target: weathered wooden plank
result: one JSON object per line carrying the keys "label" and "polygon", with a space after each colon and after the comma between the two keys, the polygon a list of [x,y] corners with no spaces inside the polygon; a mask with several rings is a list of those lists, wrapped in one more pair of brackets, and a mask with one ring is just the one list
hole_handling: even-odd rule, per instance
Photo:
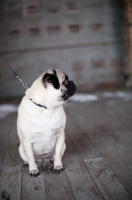
{"label": "weathered wooden plank", "polygon": [[[132,148],[131,144],[132,142],[132,138],[130,129],[131,125],[130,116],[131,116],[128,112],[129,111],[129,113],[131,109],[128,109],[130,105],[128,107],[127,103],[122,103],[118,101],[118,106],[114,105],[113,108],[109,109],[106,107],[104,108],[104,112],[107,117],[108,120],[112,122],[109,125],[103,124],[100,125],[95,128],[93,132],[89,135],[90,139],[95,146],[108,163],[119,178],[124,185],[129,191],[132,196],[132,167],[131,169],[132,161],[132,156],[131,151],[132,153]],[[103,113],[103,109],[101,109],[102,111]],[[128,111],[126,112],[127,108]]]}
{"label": "weathered wooden plank", "polygon": [[12,117],[11,115],[7,115],[9,116],[0,119],[0,172],[1,174],[2,165],[3,167],[3,162],[6,150],[8,145],[9,139],[10,130],[12,121]]}
{"label": "weathered wooden plank", "polygon": [[0,151],[0,173],[1,175],[1,171],[3,166],[3,162],[6,150],[8,142],[8,136],[9,132],[2,132],[1,134],[0,132],[1,138]]}
{"label": "weathered wooden plank", "polygon": [[[120,108],[123,108],[121,109],[115,107],[117,106],[114,106],[113,111],[114,109],[113,113],[106,109],[106,114],[110,116],[108,117],[111,118],[111,126],[105,127],[107,126],[102,126],[98,127],[98,137],[97,135],[95,140],[95,134],[91,135],[91,140],[105,158],[105,159],[119,178],[132,195],[132,167],[131,169],[132,163],[132,137],[131,132],[132,128],[131,123],[129,120],[130,115],[128,113],[128,116],[122,113],[126,113],[126,109],[127,105]],[[103,149],[100,144],[106,144]],[[109,143],[105,142],[109,140]],[[97,130],[94,132],[97,133]],[[107,149],[106,147],[107,144]]]}
{"label": "weathered wooden plank", "polygon": [[53,171],[53,165],[48,162],[43,162],[44,177],[46,188],[46,190],[47,200],[52,200],[50,199],[59,200],[73,200],[75,199],[70,185],[66,175],[65,171],[60,174],[55,174]]}
{"label": "weathered wooden plank", "polygon": [[[132,161],[132,154],[130,153],[132,150],[131,144],[132,140],[130,134],[130,130],[128,135],[128,131],[127,133],[129,139],[127,140],[125,137],[125,133],[117,131],[117,130],[121,130],[121,126],[124,130],[128,130],[130,127],[130,113],[128,117],[126,116],[128,111],[126,112],[126,107],[128,109],[130,105],[126,105],[122,107],[120,106],[124,103],[123,102],[118,105],[120,105],[118,109],[122,108],[122,112],[121,110],[119,114],[117,108],[116,110],[117,104],[112,107],[114,108],[108,106],[106,102],[103,102],[99,103],[94,103],[94,107],[92,104],[88,104],[80,105],[80,108],[76,107],[80,112],[80,116],[76,115],[76,118],[77,122],[76,122],[82,131],[82,132],[86,133],[86,137],[88,137],[94,146],[98,151],[102,157],[106,160],[108,164],[123,184],[129,191],[130,194],[132,190],[132,183],[131,179],[132,173],[131,169]],[[126,114],[123,119],[123,113],[127,113]],[[73,115],[75,115],[75,111],[74,110]],[[122,127],[125,126],[125,129]],[[81,119],[80,121],[80,117],[81,115]],[[121,120],[120,122],[120,118],[122,118]]]}
{"label": "weathered wooden plank", "polygon": [[69,136],[67,134],[66,142],[67,146],[67,150],[65,155],[64,158],[64,163],[66,170],[65,170],[72,188],[74,195],[76,200],[84,199],[88,199],[92,200],[99,199],[97,200],[103,199],[103,198],[92,178],[84,163],[80,157],[77,152],[77,150],[73,144],[70,140]]}
{"label": "weathered wooden plank", "polygon": [[84,161],[85,158],[86,159],[100,157],[100,154],[99,153],[94,147],[91,143],[85,132],[82,132],[82,131],[76,122],[73,115],[73,111],[71,109],[69,110],[68,110],[67,114],[67,118],[66,135],[68,132],[68,137],[70,137],[75,146],[77,150],[77,151],[82,154],[80,154]]}
{"label": "weathered wooden plank", "polygon": [[[107,192],[107,190],[102,186],[100,182],[95,181],[95,179],[88,166],[87,163],[88,162],[92,160],[100,159],[100,155],[99,153],[90,142],[88,137],[87,137],[85,133],[81,133],[83,132],[79,129],[78,125],[73,117],[73,112],[69,111],[71,112],[68,112],[68,121],[72,119],[72,123],[68,123],[68,125],[67,129],[70,129],[70,133],[68,134],[71,138],[73,142],[76,147],[76,148],[83,160],[88,169],[88,170],[92,176],[97,186],[102,194],[102,197],[103,195],[104,199],[111,200],[111,198]],[[71,129],[72,127],[72,131],[71,133]],[[76,139],[79,138],[78,140]]]}
{"label": "weathered wooden plank", "polygon": [[12,122],[10,133],[9,140],[9,144],[7,148],[4,160],[3,166],[4,168],[8,168],[16,166],[21,166],[22,163],[20,157],[18,150],[19,145],[19,141],[16,128],[16,118],[17,118],[16,114],[12,114],[13,121]]}
{"label": "weathered wooden plank", "polygon": [[[10,130],[10,127],[12,123],[12,114],[7,115],[7,116],[3,114],[3,117],[0,118],[0,132],[5,131],[3,132],[8,131]],[[5,117],[4,118],[4,116],[5,116]]]}
{"label": "weathered wooden plank", "polygon": [[0,191],[1,199],[7,199],[9,198],[11,200],[18,200],[20,199],[21,189],[21,162],[19,158],[18,151],[18,139],[16,136],[16,128],[15,130],[16,124],[16,114],[12,114],[13,121],[12,124],[11,131],[9,139],[9,144],[6,151],[4,159],[3,165],[0,182]]}
{"label": "weathered wooden plank", "polygon": [[103,158],[101,157],[99,158],[85,160],[85,163],[89,170],[94,180],[98,186],[104,198],[105,199],[110,200],[108,199],[119,200],[131,200],[132,198],[130,194],[129,194],[124,186],[119,180],[118,178],[111,169],[105,162]]}
{"label": "weathered wooden plank", "polygon": [[22,181],[22,185],[21,200],[29,199],[36,200],[46,200],[45,186],[44,183],[42,168],[42,164],[40,163],[41,162],[37,163],[40,173],[41,174],[37,177],[30,177],[29,172],[29,171],[28,167],[24,168],[23,166],[22,168],[22,178],[21,176]]}
{"label": "weathered wooden plank", "polygon": [[6,199],[13,200],[18,200],[20,199],[21,189],[21,167],[19,166],[13,166],[15,167],[5,168],[3,169],[2,172],[0,180],[0,199],[2,200]]}

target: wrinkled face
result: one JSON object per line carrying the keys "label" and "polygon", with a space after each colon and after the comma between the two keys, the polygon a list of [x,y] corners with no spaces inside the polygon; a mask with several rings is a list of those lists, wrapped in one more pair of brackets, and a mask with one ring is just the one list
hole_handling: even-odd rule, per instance
{"label": "wrinkled face", "polygon": [[58,100],[62,100],[66,101],[67,99],[75,94],[77,90],[75,85],[73,81],[70,81],[68,77],[65,73],[58,69],[51,69],[47,71],[42,80],[44,85],[46,89],[51,91],[52,94],[57,95],[58,99]]}

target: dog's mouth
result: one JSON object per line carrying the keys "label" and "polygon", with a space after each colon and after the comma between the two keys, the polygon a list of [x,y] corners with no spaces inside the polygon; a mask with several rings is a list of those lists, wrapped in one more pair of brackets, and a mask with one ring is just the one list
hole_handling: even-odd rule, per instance
{"label": "dog's mouth", "polygon": [[63,100],[66,100],[72,96],[76,93],[77,89],[73,81],[69,81],[68,87],[67,88],[67,92],[66,90],[65,94],[62,95]]}

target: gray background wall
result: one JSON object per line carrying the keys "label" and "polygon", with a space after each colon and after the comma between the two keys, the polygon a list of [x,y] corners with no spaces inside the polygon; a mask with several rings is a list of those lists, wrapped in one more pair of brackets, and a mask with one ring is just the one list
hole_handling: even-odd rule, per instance
{"label": "gray background wall", "polygon": [[[0,4],[0,51],[5,58],[12,67],[26,83],[30,86],[33,81],[44,71],[54,67],[59,68],[66,72],[70,78],[74,80],[78,88],[78,92],[87,92],[91,90],[114,89],[122,86],[123,82],[123,51],[121,30],[120,5],[118,0],[65,0],[61,1],[57,0],[2,0]],[[12,98],[21,96],[24,94],[24,90],[5,64],[0,57],[0,98]]]}

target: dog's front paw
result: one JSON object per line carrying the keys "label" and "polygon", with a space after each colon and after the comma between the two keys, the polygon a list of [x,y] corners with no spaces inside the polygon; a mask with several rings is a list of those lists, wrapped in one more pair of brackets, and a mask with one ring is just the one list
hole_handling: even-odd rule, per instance
{"label": "dog's front paw", "polygon": [[39,171],[35,170],[31,170],[33,171],[30,171],[30,176],[35,177],[39,176],[40,175]]}
{"label": "dog's front paw", "polygon": [[59,174],[64,171],[64,168],[61,162],[60,165],[58,162],[58,164],[54,164],[54,172],[58,174]]}
{"label": "dog's front paw", "polygon": [[39,172],[38,168],[36,167],[37,168],[33,167],[35,168],[30,169],[32,168],[29,169],[30,176],[35,177],[39,176],[40,173]]}

